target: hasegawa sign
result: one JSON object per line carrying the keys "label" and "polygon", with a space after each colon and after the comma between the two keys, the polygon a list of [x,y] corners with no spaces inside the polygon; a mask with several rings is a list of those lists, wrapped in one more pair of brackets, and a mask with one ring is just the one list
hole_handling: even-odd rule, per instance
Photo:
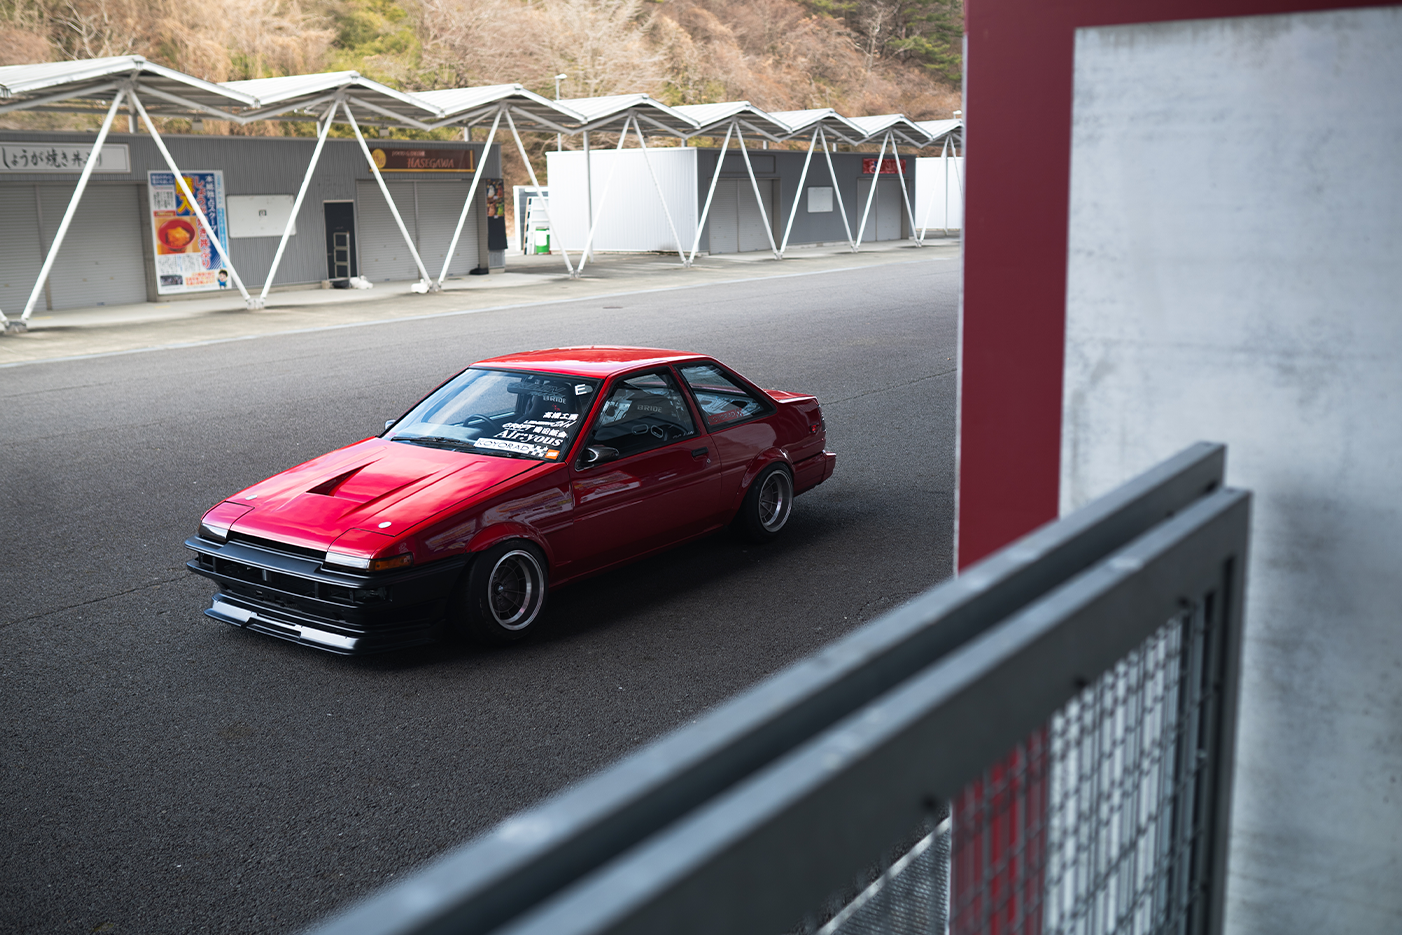
{"label": "hasegawa sign", "polygon": [[[92,154],[93,144],[62,144],[43,142],[2,142],[0,146],[0,171],[8,173],[81,173]],[[93,170],[96,173],[130,173],[129,147],[125,144],[109,144],[102,147]]]}
{"label": "hasegawa sign", "polygon": [[[230,279],[221,257],[201,225],[184,192],[177,187],[175,175],[170,172],[148,171],[148,187],[158,292],[162,295],[225,289],[231,287]],[[181,173],[223,247],[228,250],[227,215],[222,170],[188,170]]]}

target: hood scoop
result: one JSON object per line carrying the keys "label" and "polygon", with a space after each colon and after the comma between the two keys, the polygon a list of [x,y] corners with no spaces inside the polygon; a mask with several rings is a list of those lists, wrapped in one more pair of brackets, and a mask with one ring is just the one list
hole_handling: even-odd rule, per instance
{"label": "hood scoop", "polygon": [[309,493],[327,496],[335,496],[339,488],[365,468],[369,464],[362,464],[348,471],[328,479],[306,491]]}

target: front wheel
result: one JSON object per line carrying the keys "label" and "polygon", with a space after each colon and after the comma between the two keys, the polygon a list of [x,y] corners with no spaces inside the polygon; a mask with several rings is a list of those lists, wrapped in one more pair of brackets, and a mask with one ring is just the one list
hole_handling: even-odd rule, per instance
{"label": "front wheel", "polygon": [[537,547],[522,540],[512,540],[489,548],[478,555],[452,598],[452,613],[460,631],[475,642],[496,645],[522,639],[541,614],[546,598],[548,579],[544,557]]}
{"label": "front wheel", "polygon": [[791,513],[793,497],[793,482],[787,466],[776,464],[764,470],[752,483],[745,496],[735,522],[735,528],[745,537],[755,542],[766,542],[776,537],[787,523]]}

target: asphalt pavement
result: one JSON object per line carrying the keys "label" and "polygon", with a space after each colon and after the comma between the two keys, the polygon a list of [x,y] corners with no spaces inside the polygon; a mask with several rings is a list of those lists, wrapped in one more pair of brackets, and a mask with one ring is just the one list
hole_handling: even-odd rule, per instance
{"label": "asphalt pavement", "polygon": [[[292,933],[805,655],[948,576],[952,563],[958,261],[953,248],[909,248],[682,271],[636,257],[637,271],[441,295],[364,298],[263,312],[197,311],[129,323],[73,318],[0,340],[0,681],[1,774],[0,931],[20,933]],[[538,634],[500,651],[431,648],[361,659],[335,657],[207,620],[210,583],[185,572],[183,541],[209,504],[267,475],[373,433],[443,378],[478,358],[529,348],[595,342],[671,347],[713,354],[765,387],[817,393],[839,461],[833,479],[799,498],[783,538],[763,547],[720,534],[554,593]]]}

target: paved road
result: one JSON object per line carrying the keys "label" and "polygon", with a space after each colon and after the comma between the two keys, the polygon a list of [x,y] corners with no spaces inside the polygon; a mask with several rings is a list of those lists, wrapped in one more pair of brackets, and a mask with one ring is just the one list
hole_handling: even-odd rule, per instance
{"label": "paved road", "polygon": [[[0,930],[7,932],[250,933],[295,931],[804,655],[948,575],[951,565],[957,262],[940,260],[322,331],[0,370],[0,732],[0,829]],[[760,548],[717,536],[554,594],[542,632],[500,652],[431,649],[350,661],[217,624],[200,616],[211,588],[183,570],[183,542],[202,510],[231,490],[371,432],[465,362],[525,347],[617,342],[712,352],[763,385],[818,393],[840,458],[834,479],[801,498],[782,541]]]}

